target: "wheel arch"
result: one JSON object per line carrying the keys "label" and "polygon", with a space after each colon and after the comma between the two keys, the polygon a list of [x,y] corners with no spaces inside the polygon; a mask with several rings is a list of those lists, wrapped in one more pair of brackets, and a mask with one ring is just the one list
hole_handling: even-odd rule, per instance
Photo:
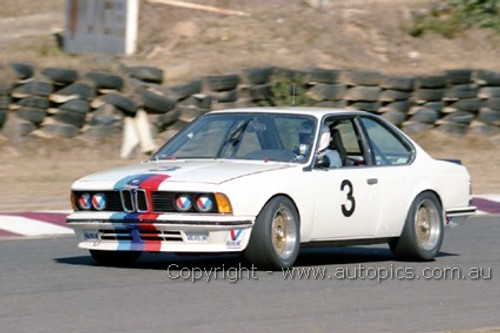
{"label": "wheel arch", "polygon": [[282,193],[276,193],[269,197],[260,208],[259,213],[260,214],[266,205],[272,200],[277,197],[281,197],[279,196],[285,197],[291,201],[298,215],[298,219],[299,229],[301,226],[301,213],[299,208],[296,202],[292,197],[292,196],[286,193],[280,192]]}
{"label": "wheel arch", "polygon": [[[413,203],[418,196],[424,193],[428,192],[433,194],[437,199],[441,207],[441,213],[443,216],[443,222],[444,220],[444,211],[442,199],[438,192],[431,186],[423,186],[419,188],[409,197],[409,199],[407,203],[406,202],[405,213],[406,211],[405,220],[411,208]],[[401,223],[399,229],[398,235],[401,235],[403,231],[404,225],[404,223]]]}

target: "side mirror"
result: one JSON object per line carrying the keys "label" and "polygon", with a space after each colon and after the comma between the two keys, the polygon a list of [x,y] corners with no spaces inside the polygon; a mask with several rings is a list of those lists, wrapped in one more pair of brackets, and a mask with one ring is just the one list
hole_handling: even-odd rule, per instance
{"label": "side mirror", "polygon": [[316,162],[315,164],[315,168],[324,168],[328,169],[330,166],[330,159],[328,158],[329,157],[324,155],[322,156],[317,156]]}

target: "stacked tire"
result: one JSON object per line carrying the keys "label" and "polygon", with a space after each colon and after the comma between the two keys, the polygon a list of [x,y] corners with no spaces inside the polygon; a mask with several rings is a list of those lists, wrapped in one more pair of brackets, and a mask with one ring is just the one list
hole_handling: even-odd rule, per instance
{"label": "stacked tire", "polygon": [[306,93],[306,96],[313,101],[315,106],[324,107],[343,108],[348,105],[344,99],[348,88],[347,85],[341,82],[341,70],[314,68],[307,71],[305,77],[305,82],[308,89]]}
{"label": "stacked tire", "polygon": [[382,78],[381,85],[382,90],[379,99],[382,105],[379,109],[379,112],[382,116],[393,124],[399,127],[405,122],[408,116],[408,112],[411,106],[410,99],[411,93],[414,87],[415,78],[410,76],[387,76]]}
{"label": "stacked tire", "polygon": [[346,84],[348,88],[345,94],[344,98],[347,102],[347,108],[367,111],[372,112],[377,112],[382,105],[379,99],[382,92],[380,85],[382,77],[378,72],[368,71],[349,71],[344,73],[342,80],[344,84]]}
{"label": "stacked tire", "polygon": [[479,89],[478,96],[481,102],[481,106],[476,119],[471,124],[471,132],[476,135],[489,137],[491,136],[500,135],[500,72],[484,71],[479,71],[477,74],[477,82],[480,88]]}

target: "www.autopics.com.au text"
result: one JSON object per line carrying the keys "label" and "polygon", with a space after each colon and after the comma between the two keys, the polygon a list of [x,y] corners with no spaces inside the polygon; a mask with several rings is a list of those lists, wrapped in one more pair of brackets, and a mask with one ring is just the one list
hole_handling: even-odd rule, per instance
{"label": "www.autopics.com.au text", "polygon": [[258,271],[256,266],[245,267],[241,263],[236,266],[227,267],[224,265],[217,267],[182,267],[176,264],[170,264],[167,268],[166,273],[168,278],[172,280],[184,280],[194,282],[209,282],[215,280],[223,280],[233,283],[243,279],[250,280],[259,280],[258,273],[262,274],[271,275],[280,274],[284,280],[366,280],[381,282],[388,280],[469,280],[473,281],[478,280],[492,280],[492,267],[461,267],[455,266],[414,268],[416,267],[390,265],[382,267],[367,267],[362,264],[354,266],[330,268],[326,267],[296,267],[284,269],[280,271]]}

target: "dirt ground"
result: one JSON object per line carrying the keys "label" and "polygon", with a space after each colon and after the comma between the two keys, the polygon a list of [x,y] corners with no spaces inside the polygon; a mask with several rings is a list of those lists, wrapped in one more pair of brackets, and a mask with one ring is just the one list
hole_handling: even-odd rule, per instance
{"label": "dirt ground", "polygon": [[[159,66],[165,70],[165,85],[170,85],[207,75],[239,72],[245,68],[270,65],[301,69],[315,67],[349,69],[371,69],[386,74],[405,74],[434,73],[439,70],[465,68],[500,70],[500,35],[484,30],[468,29],[452,40],[433,34],[426,34],[420,38],[411,37],[403,29],[410,24],[415,12],[425,10],[438,1],[424,0],[272,0],[204,0],[190,1],[246,12],[248,16],[226,16],[141,1],[138,52],[135,56],[114,58],[92,55],[69,55],[58,49],[54,33],[64,30],[64,0],[3,0],[0,15],[0,62],[23,61],[43,66],[73,67],[80,70],[101,65],[112,58],[127,64],[145,64]],[[119,160],[120,138],[95,144],[77,140],[29,141],[22,146],[13,146],[0,137],[0,211],[52,209],[69,209],[69,187],[74,180],[91,172],[139,161],[148,157],[140,156],[132,160]],[[475,138],[454,138],[435,133],[426,133],[415,137],[417,141],[436,158],[460,158],[468,168],[472,176],[474,193],[500,193],[500,145]],[[322,9],[315,9],[304,2],[324,4]]]}

